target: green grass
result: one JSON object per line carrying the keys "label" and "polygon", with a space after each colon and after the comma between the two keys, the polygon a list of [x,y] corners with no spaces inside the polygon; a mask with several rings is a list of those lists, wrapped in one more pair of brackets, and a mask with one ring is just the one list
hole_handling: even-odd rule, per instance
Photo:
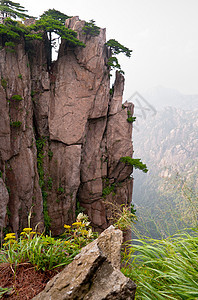
{"label": "green grass", "polygon": [[64,225],[65,231],[61,237],[56,239],[48,235],[42,234],[32,230],[32,228],[24,228],[20,235],[19,239],[16,239],[15,233],[8,233],[4,239],[3,245],[0,251],[0,265],[4,263],[8,263],[13,271],[18,265],[22,263],[30,263],[34,266],[36,270],[44,270],[42,271],[50,270],[69,264],[73,259],[80,251],[82,247],[93,241],[97,236],[97,234],[93,233],[89,225],[88,217],[82,213],[77,216],[77,221],[70,226],[68,225]]}
{"label": "green grass", "polygon": [[123,253],[123,258],[126,265],[122,268],[122,272],[136,282],[137,286],[136,299],[145,299],[149,300],[158,299],[198,299],[198,231],[195,230],[188,233],[179,234],[169,238],[161,240],[157,240],[148,238],[133,241],[133,244],[128,246],[128,252]]}

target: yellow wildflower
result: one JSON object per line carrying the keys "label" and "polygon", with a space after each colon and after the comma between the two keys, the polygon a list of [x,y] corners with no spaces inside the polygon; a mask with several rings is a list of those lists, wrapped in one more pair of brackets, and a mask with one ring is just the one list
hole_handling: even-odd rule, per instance
{"label": "yellow wildflower", "polygon": [[3,239],[6,240],[16,239],[15,233],[9,233],[5,235],[7,236]]}
{"label": "yellow wildflower", "polygon": [[70,229],[72,227],[70,225],[66,225],[65,223],[64,228],[66,229]]}
{"label": "yellow wildflower", "polygon": [[29,233],[33,235],[37,233],[33,231],[31,231],[31,232]]}
{"label": "yellow wildflower", "polygon": [[82,224],[82,222],[75,222],[71,225],[74,226],[81,226]]}
{"label": "yellow wildflower", "polygon": [[26,232],[21,232],[20,235],[26,235]]}
{"label": "yellow wildflower", "polygon": [[31,232],[32,230],[32,228],[24,228],[23,231],[27,233]]}

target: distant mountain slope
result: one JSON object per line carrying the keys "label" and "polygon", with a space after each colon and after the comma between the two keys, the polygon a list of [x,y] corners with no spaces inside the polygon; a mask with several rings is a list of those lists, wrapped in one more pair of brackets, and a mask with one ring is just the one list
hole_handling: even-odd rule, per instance
{"label": "distant mountain slope", "polygon": [[[179,99],[184,101],[180,103],[180,108],[172,107],[168,107],[162,108],[163,101],[159,97],[158,105],[160,109],[155,116],[148,112],[146,120],[138,118],[137,130],[134,130],[133,137],[134,151],[134,157],[141,158],[143,162],[147,164],[149,171],[146,175],[139,171],[134,172],[134,182],[133,201],[136,206],[138,215],[143,218],[142,222],[149,222],[145,218],[150,218],[149,225],[155,235],[156,226],[151,225],[151,218],[154,223],[160,221],[160,225],[164,222],[163,218],[169,219],[170,230],[172,234],[178,225],[180,229],[184,225],[190,224],[190,219],[192,214],[186,206],[186,210],[181,204],[184,199],[184,188],[189,190],[193,194],[187,196],[195,201],[195,193],[198,186],[197,172],[198,162],[198,111],[195,99],[198,99],[198,96],[194,96],[193,101],[189,97],[189,106],[193,110],[184,110],[183,104],[185,101],[185,109],[187,106],[187,102],[185,96],[175,92],[175,95],[179,95],[179,98],[174,98],[171,89],[170,92],[166,91],[164,95],[164,100],[168,94],[172,94],[174,101],[169,99],[166,103],[179,103]],[[178,207],[189,212],[189,222],[186,222],[185,217],[182,216],[182,222],[178,220],[184,212],[179,211]],[[170,207],[177,215],[170,219]],[[177,219],[176,226],[172,226],[175,218]],[[152,93],[157,95],[160,89]],[[157,98],[153,98],[154,102],[149,102],[153,105]],[[145,215],[141,214],[141,211],[144,211]],[[177,181],[175,178],[177,173]]]}

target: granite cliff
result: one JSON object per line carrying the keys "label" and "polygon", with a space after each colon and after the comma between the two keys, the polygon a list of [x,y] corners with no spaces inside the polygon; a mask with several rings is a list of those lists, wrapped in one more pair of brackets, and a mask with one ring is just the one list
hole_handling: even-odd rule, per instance
{"label": "granite cliff", "polygon": [[78,38],[85,43],[86,47],[69,48],[64,41],[61,43],[57,60],[49,67],[46,48],[46,40],[28,42],[28,47],[23,40],[15,46],[14,51],[7,51],[6,47],[2,47],[0,51],[0,74],[1,78],[0,91],[0,227],[9,227],[12,231],[16,232],[27,226],[27,217],[32,206],[32,227],[40,222],[51,229],[53,234],[57,235],[62,232],[64,224],[73,222],[75,218],[75,213],[81,206],[85,209],[95,230],[101,232],[111,224],[113,217],[113,206],[106,203],[130,205],[132,193],[132,168],[119,161],[122,156],[132,156],[133,151],[131,139],[132,129],[132,124],[127,121],[127,112],[133,113],[133,104],[126,103],[122,104],[122,97],[124,86],[124,76],[117,72],[113,89],[110,94],[110,72],[107,62],[110,55],[110,50],[106,45],[105,29],[100,29],[100,34],[94,37],[83,34],[82,29],[85,21],[80,21],[77,16],[66,20],[66,26],[78,32]]}

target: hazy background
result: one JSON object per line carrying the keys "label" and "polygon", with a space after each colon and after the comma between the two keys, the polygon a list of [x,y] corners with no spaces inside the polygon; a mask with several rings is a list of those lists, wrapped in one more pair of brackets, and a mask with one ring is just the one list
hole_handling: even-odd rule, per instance
{"label": "hazy background", "polygon": [[21,5],[28,9],[29,13],[37,17],[49,8],[54,8],[72,16],[77,15],[82,19],[88,21],[93,18],[97,25],[103,28],[107,28],[107,39],[113,38],[133,50],[132,57],[129,59],[121,55],[119,59],[126,76],[125,97],[127,99],[136,91],[143,92],[149,88],[161,85],[169,88],[173,88],[184,94],[198,94],[198,20],[197,16],[198,8],[198,0],[192,0],[113,0],[73,0],[71,1],[59,0],[54,1],[50,0],[45,1],[36,0],[32,1],[28,0],[20,0]]}

